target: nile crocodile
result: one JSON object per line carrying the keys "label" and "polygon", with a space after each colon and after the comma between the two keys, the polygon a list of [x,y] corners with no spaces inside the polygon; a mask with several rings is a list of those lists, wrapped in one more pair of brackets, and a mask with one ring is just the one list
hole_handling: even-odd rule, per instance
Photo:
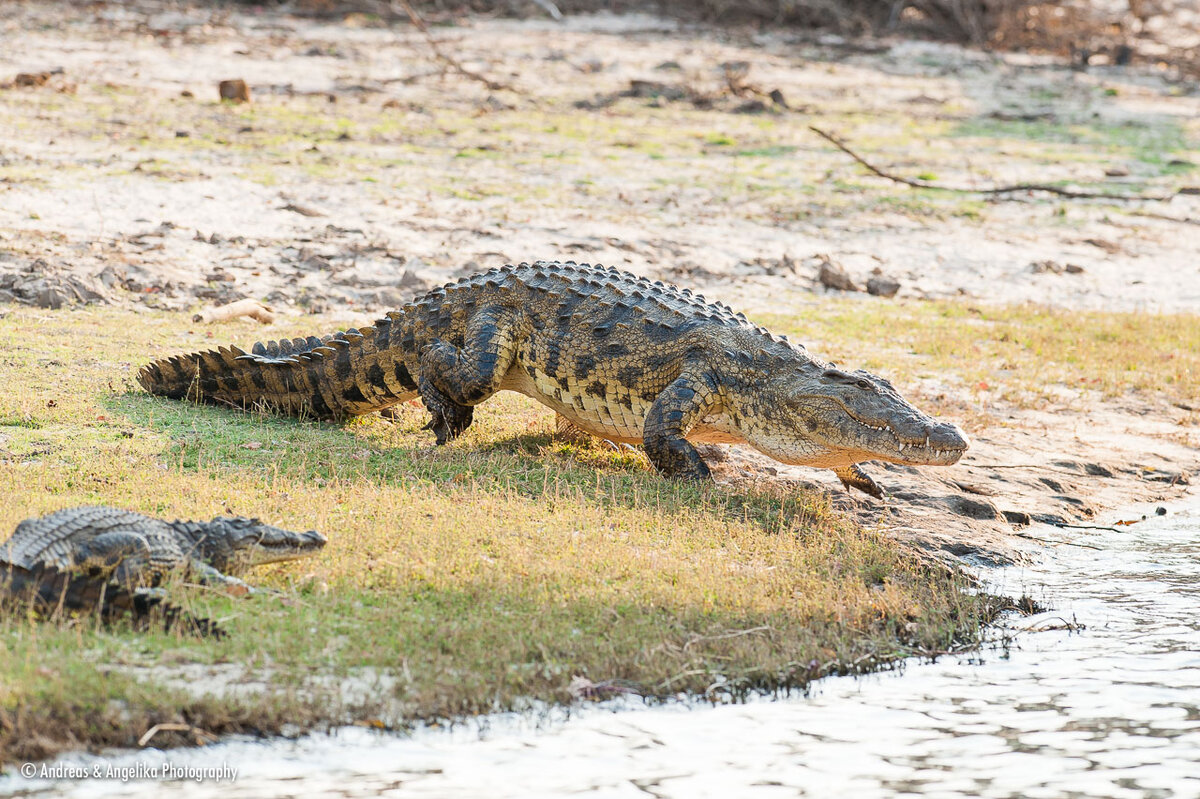
{"label": "nile crocodile", "polygon": [[201,582],[216,583],[245,593],[252,589],[235,576],[255,565],[294,559],[314,553],[326,544],[325,537],[314,531],[296,533],[242,517],[219,517],[207,522],[176,521],[169,522],[112,507],[73,507],[20,523],[11,537],[0,545],[0,584],[5,584],[9,594],[75,610],[99,607],[104,613],[123,608],[137,611],[139,604],[147,608],[161,600],[152,591],[169,573],[182,572]]}
{"label": "nile crocodile", "polygon": [[141,369],[137,380],[152,394],[246,408],[263,407],[282,413],[338,419],[370,412],[419,396],[433,416],[429,424],[439,445],[454,439],[472,423],[473,407],[504,388],[523,393],[552,408],[574,428],[616,443],[641,443],[651,463],[666,476],[703,480],[711,473],[692,443],[745,443],[784,463],[831,468],[845,484],[880,498],[880,487],[855,464],[871,459],[911,465],[955,464],[969,444],[957,426],[930,418],[907,402],[886,379],[861,371],[844,371],[809,354],[804,347],[749,323],[744,316],[693,292],[603,266],[542,262],[494,269],[433,290],[367,327],[326,336],[255,344],[249,353],[232,346],[158,360]]}
{"label": "nile crocodile", "polygon": [[222,638],[226,634],[211,620],[194,616],[165,601],[161,593],[139,589],[132,590],[115,583],[102,571],[63,569],[44,564],[26,567],[11,563],[0,563],[0,607],[28,605],[43,613],[53,614],[61,610],[90,613],[99,610],[103,619],[110,619],[127,612],[139,623],[148,621],[152,613],[157,609],[167,630],[177,626],[188,632]]}

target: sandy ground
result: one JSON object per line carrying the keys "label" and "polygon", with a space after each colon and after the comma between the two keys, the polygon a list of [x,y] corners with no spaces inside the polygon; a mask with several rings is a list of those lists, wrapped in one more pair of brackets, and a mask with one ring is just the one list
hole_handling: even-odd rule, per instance
{"label": "sandy ground", "polygon": [[[565,22],[483,20],[435,32],[446,53],[507,88],[490,88],[439,67],[423,37],[409,28],[376,28],[361,16],[328,23],[251,10],[236,13],[162,4],[101,4],[81,10],[56,4],[16,3],[0,7],[0,163],[0,299],[48,306],[95,301],[187,309],[253,296],[286,313],[326,312],[359,323],[424,289],[483,267],[544,257],[602,262],[703,290],[746,311],[780,311],[825,295],[816,271],[824,259],[840,264],[860,287],[874,274],[899,282],[899,298],[957,298],[990,303],[1036,302],[1062,308],[1188,312],[1200,310],[1200,196],[1184,191],[1200,183],[1200,91],[1165,72],[1102,67],[1080,72],[1055,62],[913,42],[848,43],[793,34],[703,30],[644,16],[570,18]],[[995,425],[981,433],[963,466],[936,473],[877,469],[895,499],[884,504],[834,491],[845,510],[945,553],[993,562],[1016,557],[1014,534],[1030,521],[1084,523],[1104,508],[1179,495],[1200,455],[1178,424],[1188,407],[1078,403],[1048,410],[993,409]],[[1070,201],[1027,194],[996,202],[972,195],[928,195],[867,174],[807,130],[809,123],[831,127],[890,170],[956,185],[1062,181],[1083,188],[1172,196],[1163,202]],[[833,483],[825,473],[782,467],[745,451],[712,451],[722,479]],[[236,76],[250,83],[255,102],[239,108],[216,103],[216,81]],[[40,86],[15,85],[17,74],[46,71]]]}

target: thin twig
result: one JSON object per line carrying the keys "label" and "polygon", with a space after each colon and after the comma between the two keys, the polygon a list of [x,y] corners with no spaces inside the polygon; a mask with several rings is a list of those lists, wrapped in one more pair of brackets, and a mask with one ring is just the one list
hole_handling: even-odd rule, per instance
{"label": "thin twig", "polygon": [[689,669],[676,674],[658,683],[658,690],[664,690],[673,683],[687,677],[708,673],[707,669]]}
{"label": "thin twig", "polygon": [[1059,528],[1082,529],[1087,529],[1109,531],[1119,533],[1123,531],[1119,529],[1111,526],[1087,525],[1072,524],[1055,522],[1050,522],[1051,525]]}
{"label": "thin twig", "polygon": [[[1073,632],[1086,629],[1083,625],[1067,620],[1060,616],[1055,616],[1051,617],[1047,617],[1036,623],[1016,629],[1017,632],[1040,632],[1064,629]],[[1043,622],[1051,621],[1055,619],[1063,623],[1060,625],[1055,625],[1047,627],[1041,626]]]}
{"label": "thin twig", "polygon": [[770,631],[774,629],[769,626],[760,626],[752,628],[730,632],[718,635],[706,636],[697,636],[690,639],[683,645],[682,650],[687,651],[691,645],[702,642],[714,641],[738,637],[746,635]]}
{"label": "thin twig", "polygon": [[988,464],[971,462],[962,464],[967,467],[990,469],[1036,469],[1064,474],[1076,477],[1098,476],[1056,467],[1047,466],[1039,464]]}
{"label": "thin twig", "polygon": [[1042,543],[1067,545],[1103,551],[1102,547],[1087,544],[1051,539],[1040,538],[1022,533],[1013,533],[1018,537]]}
{"label": "thin twig", "polygon": [[1133,216],[1138,216],[1179,223],[1195,225],[1200,225],[1200,218],[1186,217],[1178,217],[1166,214],[1144,211],[1134,211],[1129,214]]}
{"label": "thin twig", "polygon": [[975,188],[950,186],[919,180],[908,179],[885,171],[875,166],[856,153],[835,136],[814,126],[809,126],[810,130],[828,141],[868,170],[880,177],[912,187],[966,194],[989,194],[994,195],[1021,192],[1044,192],[1075,199],[1102,199],[1118,201],[1168,201],[1174,197],[1175,193],[1168,195],[1131,195],[1076,191],[1045,184],[1019,184],[986,188]]}
{"label": "thin twig", "polygon": [[460,62],[443,52],[439,44],[432,34],[425,22],[407,0],[391,0],[394,6],[398,6],[408,17],[412,23],[424,36],[436,58],[463,76],[482,83],[491,91],[504,90],[515,91],[512,86],[494,81],[483,75],[467,69]]}
{"label": "thin twig", "polygon": [[199,745],[219,740],[217,736],[192,725],[177,723],[163,723],[152,726],[138,741],[138,746],[145,747],[160,731],[174,731],[191,733]]}

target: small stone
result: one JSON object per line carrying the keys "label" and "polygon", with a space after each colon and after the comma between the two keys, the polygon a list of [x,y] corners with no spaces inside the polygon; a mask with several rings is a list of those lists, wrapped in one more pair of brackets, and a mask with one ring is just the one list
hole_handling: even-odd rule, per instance
{"label": "small stone", "polygon": [[221,100],[227,100],[236,103],[247,103],[251,101],[250,91],[248,86],[244,80],[240,79],[222,80],[219,84],[219,95]]}
{"label": "small stone", "polygon": [[668,100],[681,100],[687,95],[686,91],[681,87],[653,81],[632,79],[629,87],[623,94],[628,97],[649,99],[650,98],[662,98]]}
{"label": "small stone", "polygon": [[1035,274],[1062,274],[1064,270],[1062,266],[1057,262],[1051,259],[1036,261],[1030,264],[1031,271]]}
{"label": "small stone", "polygon": [[1166,508],[1161,506],[1157,506],[1155,510],[1155,514],[1159,516],[1165,516],[1168,512]]}
{"label": "small stone", "polygon": [[841,265],[834,262],[827,257],[823,257],[818,272],[818,281],[825,287],[841,291],[860,291],[859,287],[854,283]]}
{"label": "small stone", "polygon": [[892,278],[884,276],[876,276],[868,279],[866,286],[868,293],[872,295],[887,298],[892,298],[897,294],[900,288],[900,283],[896,280]]}
{"label": "small stone", "polygon": [[1064,271],[1068,274],[1081,274],[1085,271],[1083,267],[1079,265],[1075,264],[1065,264]]}
{"label": "small stone", "polygon": [[59,287],[47,285],[38,292],[35,299],[35,303],[39,308],[60,309],[64,303],[65,298]]}
{"label": "small stone", "polygon": [[53,74],[49,70],[35,73],[18,73],[14,79],[14,85],[18,87],[39,87],[45,85]]}
{"label": "small stone", "polygon": [[1029,526],[1032,522],[1032,518],[1028,512],[1006,510],[1001,512],[1005,520],[1012,524],[1020,526]]}
{"label": "small stone", "polygon": [[767,104],[758,99],[752,99],[742,103],[733,109],[733,113],[744,114],[758,114],[766,112],[768,108]]}
{"label": "small stone", "polygon": [[1130,170],[1124,166],[1117,165],[1110,167],[1105,170],[1105,175],[1108,177],[1126,177],[1130,175]]}

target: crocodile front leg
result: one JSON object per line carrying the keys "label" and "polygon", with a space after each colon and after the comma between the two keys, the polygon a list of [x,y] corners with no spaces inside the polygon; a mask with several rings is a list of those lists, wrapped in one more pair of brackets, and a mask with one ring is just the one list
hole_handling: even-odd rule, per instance
{"label": "crocodile front leg", "polygon": [[499,306],[490,306],[475,312],[467,322],[463,348],[459,348],[441,339],[434,340],[421,357],[418,391],[433,417],[427,428],[434,430],[438,446],[455,438],[469,427],[473,419],[473,407],[494,394],[514,361],[520,344],[529,331],[528,319],[521,310]]}
{"label": "crocodile front leg", "polygon": [[229,594],[235,596],[242,596],[256,593],[257,590],[240,579],[223,573],[209,564],[197,558],[192,558],[189,563],[189,570],[190,576],[202,585],[220,586]]}
{"label": "crocodile front leg", "polygon": [[857,465],[853,465],[837,468],[832,470],[839,478],[846,489],[856,488],[873,497],[879,499],[883,499],[883,492],[879,485],[864,471]]}
{"label": "crocodile front leg", "polygon": [[675,380],[655,399],[648,412],[643,431],[643,442],[647,456],[659,472],[668,477],[684,479],[702,480],[710,478],[711,472],[696,450],[685,438],[688,431],[716,407],[719,400],[714,388],[716,381],[706,374],[685,373]]}

